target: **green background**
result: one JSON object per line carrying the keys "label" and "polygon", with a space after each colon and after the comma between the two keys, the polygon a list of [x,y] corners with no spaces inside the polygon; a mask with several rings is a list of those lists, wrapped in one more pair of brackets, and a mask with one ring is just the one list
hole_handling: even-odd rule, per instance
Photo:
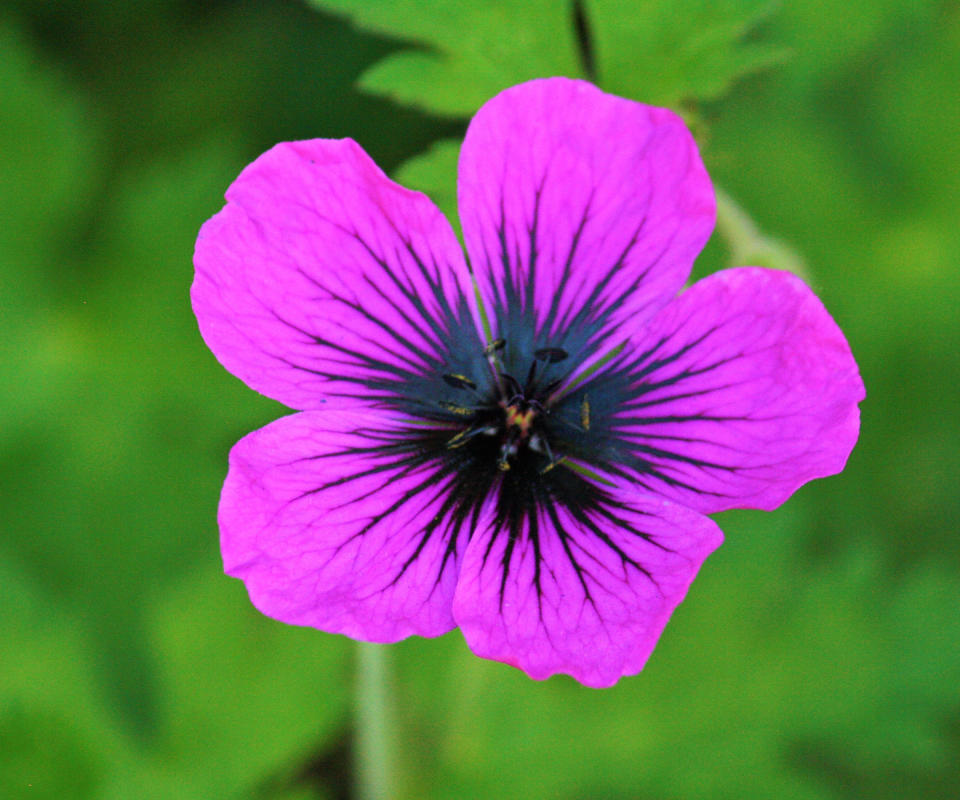
{"label": "green background", "polygon": [[562,676],[537,684],[511,668],[471,657],[459,633],[389,647],[396,774],[393,795],[400,798],[956,798],[960,792],[960,596],[957,277],[960,260],[960,9],[954,1],[800,0],[774,5],[758,2],[562,0],[259,2],[18,0],[0,11],[0,798],[261,798],[267,800],[350,797],[354,645],[349,640],[264,619],[251,608],[241,583],[221,576],[215,515],[228,449],[239,437],[285,412],[223,371],[200,339],[188,302],[194,236],[240,168],[278,140],[352,136],[386,169],[452,210],[456,141],[472,111],[498,89],[531,77],[560,73],[592,77],[606,90],[679,109],[691,122],[713,177],[771,238],[741,244],[715,236],[697,266],[698,275],[744,259],[802,269],[850,339],[867,386],[861,439],[844,474],[807,486],[777,511],[722,514],[727,542],[708,562],[644,672],[607,691],[589,690]]}

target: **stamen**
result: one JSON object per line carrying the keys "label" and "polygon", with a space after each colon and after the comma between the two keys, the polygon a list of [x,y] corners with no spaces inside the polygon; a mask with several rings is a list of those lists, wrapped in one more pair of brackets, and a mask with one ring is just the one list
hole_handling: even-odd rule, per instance
{"label": "stamen", "polygon": [[518,395],[523,396],[523,389],[517,380],[512,376],[506,373],[501,373],[501,377],[508,383],[508,387],[511,391],[511,395],[515,396]]}
{"label": "stamen", "polygon": [[515,430],[511,430],[506,440],[501,447],[500,453],[497,464],[499,471],[506,471],[510,469],[509,459],[517,454],[517,435]]}
{"label": "stamen", "polygon": [[590,427],[590,408],[587,394],[586,396],[585,394],[581,405],[580,416],[581,424],[584,429],[588,431]]}
{"label": "stamen", "polygon": [[503,338],[498,338],[485,346],[483,350],[484,355],[490,356],[505,348],[506,342]]}
{"label": "stamen", "polygon": [[539,394],[545,398],[545,403],[547,408],[553,405],[557,398],[553,396],[553,392],[562,384],[565,379],[561,378],[553,381],[540,390]]}
{"label": "stamen", "polygon": [[477,384],[464,375],[458,374],[443,374],[442,377],[445,382],[451,387],[459,389],[469,389],[474,390],[477,388]]}
{"label": "stamen", "polygon": [[544,437],[540,439],[540,441],[549,461],[548,465],[540,471],[540,474],[544,474],[552,469],[558,464],[565,460],[566,456],[556,457],[551,448],[547,439]]}
{"label": "stamen", "polygon": [[[482,434],[490,435],[492,429],[488,426],[480,426],[473,428],[469,428],[457,434],[447,441],[446,446],[449,449],[455,449],[462,446],[475,437]],[[496,433],[496,429],[493,429],[493,433]]]}
{"label": "stamen", "polygon": [[566,460],[566,456],[560,456],[558,459],[550,461],[546,466],[541,469],[539,474],[543,475],[549,472],[557,466],[561,464]]}
{"label": "stamen", "polygon": [[528,394],[532,393],[533,389],[533,380],[535,375],[537,363],[536,361],[533,361],[528,372],[525,387],[524,393]]}
{"label": "stamen", "polygon": [[444,400],[440,400],[436,402],[441,408],[459,416],[469,416],[475,413],[476,409],[469,407],[463,406]]}
{"label": "stamen", "polygon": [[550,363],[556,363],[564,360],[569,357],[569,353],[561,348],[548,347],[539,349],[534,352],[534,356],[536,360],[543,361]]}

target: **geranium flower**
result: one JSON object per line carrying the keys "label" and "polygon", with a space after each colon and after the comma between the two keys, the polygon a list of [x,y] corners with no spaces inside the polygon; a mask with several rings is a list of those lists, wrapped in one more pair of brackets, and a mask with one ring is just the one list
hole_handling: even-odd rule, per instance
{"label": "geranium flower", "polygon": [[715,222],[714,193],[690,133],[672,112],[607,95],[585,82],[556,78],[516,85],[490,100],[469,124],[459,163],[459,205],[469,265],[449,223],[427,197],[393,184],[352,139],[281,143],[250,164],[228,190],[226,206],[202,227],[197,243],[192,301],[203,337],[224,366],[254,389],[299,411],[246,436],[234,447],[218,513],[225,570],[245,582],[254,605],[276,619],[377,642],[443,634],[458,625],[475,654],[511,664],[539,679],[561,671],[590,686],[607,686],[643,668],[667,620],[723,534],[705,514],[732,508],[774,509],[804,482],[841,471],[857,438],[863,385],[842,332],[810,290],[792,274],[755,268],[725,270],[680,291]]}

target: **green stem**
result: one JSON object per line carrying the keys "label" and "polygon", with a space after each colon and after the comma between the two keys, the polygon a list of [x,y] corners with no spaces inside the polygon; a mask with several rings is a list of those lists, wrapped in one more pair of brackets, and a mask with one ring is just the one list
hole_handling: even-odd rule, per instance
{"label": "green stem", "polygon": [[760,266],[789,271],[809,282],[809,271],[801,256],[784,242],[763,234],[747,212],[719,187],[715,187],[717,207],[717,231],[727,242],[732,266],[747,265]]}
{"label": "green stem", "polygon": [[383,645],[364,642],[357,642],[357,679],[355,703],[355,776],[356,797],[360,800],[384,800],[391,795],[391,770],[388,734],[390,719],[387,685],[386,649]]}

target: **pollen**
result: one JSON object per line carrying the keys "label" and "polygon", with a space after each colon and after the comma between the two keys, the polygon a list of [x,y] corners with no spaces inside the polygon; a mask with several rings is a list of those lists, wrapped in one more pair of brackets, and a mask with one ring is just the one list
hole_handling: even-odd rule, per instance
{"label": "pollen", "polygon": [[462,446],[467,443],[469,430],[464,430],[457,434],[447,441],[446,446],[449,449],[455,449]]}
{"label": "pollen", "polygon": [[437,402],[440,407],[449,412],[459,416],[469,416],[475,413],[475,409],[470,407],[462,406],[445,400],[441,400]]}
{"label": "pollen", "polygon": [[450,386],[454,388],[475,390],[477,388],[477,384],[465,375],[453,373],[455,374],[446,374],[442,375],[442,379]]}

